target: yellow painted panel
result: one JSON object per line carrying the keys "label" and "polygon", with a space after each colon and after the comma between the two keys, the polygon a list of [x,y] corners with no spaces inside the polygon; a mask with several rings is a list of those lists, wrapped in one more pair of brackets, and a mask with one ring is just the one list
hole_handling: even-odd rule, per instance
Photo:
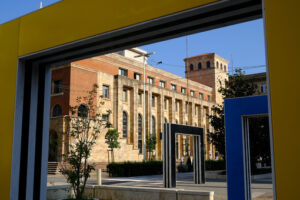
{"label": "yellow painted panel", "polygon": [[300,151],[300,132],[299,128],[300,112],[300,98],[299,94],[300,90],[299,76],[300,72],[299,56],[300,40],[300,31],[299,12],[300,2],[292,0],[281,1],[265,0],[266,27],[267,45],[267,50],[269,66],[271,103],[273,130],[274,151],[275,159],[275,169],[277,196],[277,200],[296,199],[300,199],[298,194],[300,177],[299,172],[300,160],[298,156]]}
{"label": "yellow painted panel", "polygon": [[21,56],[74,41],[92,36],[149,20],[168,15],[184,10],[207,4],[219,0],[148,0],[144,1],[138,0],[132,0],[128,1],[120,0],[103,1],[95,0],[66,0],[53,5],[25,16],[21,18],[20,39],[20,44],[19,55]]}
{"label": "yellow painted panel", "polygon": [[0,26],[0,85],[1,97],[0,108],[1,112],[0,119],[0,172],[0,183],[1,199],[9,199],[10,185],[12,147],[13,137],[14,112],[15,100],[16,79],[17,69],[18,38],[19,28],[19,20],[15,20]]}

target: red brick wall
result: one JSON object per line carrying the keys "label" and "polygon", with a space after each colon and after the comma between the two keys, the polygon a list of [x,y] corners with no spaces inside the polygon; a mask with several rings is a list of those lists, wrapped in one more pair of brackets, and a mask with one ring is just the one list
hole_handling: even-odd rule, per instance
{"label": "red brick wall", "polygon": [[55,105],[58,104],[61,106],[62,110],[62,115],[68,115],[69,111],[69,102],[70,94],[69,96],[70,78],[70,67],[68,66],[66,67],[55,69],[55,67],[52,71],[52,82],[51,93],[52,95],[53,87],[53,81],[58,80],[62,80],[63,82],[63,91],[62,95],[59,95],[51,96],[51,116],[52,114],[52,110]]}
{"label": "red brick wall", "polygon": [[[89,70],[82,69],[75,67],[71,67],[70,77],[71,75],[70,83],[71,87],[70,88],[70,96],[69,105],[74,106],[79,104],[76,102],[76,98],[79,97],[81,97],[88,96],[88,92],[92,90],[94,84],[97,84],[97,73],[92,71],[87,71]],[[97,99],[94,100],[94,105],[96,105],[96,101]],[[99,96],[99,94],[96,95]]]}

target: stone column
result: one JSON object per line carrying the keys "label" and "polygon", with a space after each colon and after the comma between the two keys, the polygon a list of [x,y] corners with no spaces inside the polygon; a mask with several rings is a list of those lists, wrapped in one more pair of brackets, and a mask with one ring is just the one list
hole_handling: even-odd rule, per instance
{"label": "stone column", "polygon": [[137,109],[138,107],[138,88],[135,84],[132,90],[132,97],[130,106],[131,114],[131,122],[132,122],[131,126],[132,136],[131,140],[133,145],[133,149],[138,149],[138,115]]}
{"label": "stone column", "polygon": [[169,123],[175,123],[175,119],[176,105],[176,100],[174,96],[174,93],[173,96],[170,100],[169,103],[172,104],[168,107],[170,108],[169,113]]}
{"label": "stone column", "polygon": [[157,127],[158,125],[158,130],[156,150],[157,150],[156,159],[160,160],[161,158],[162,160],[162,140],[160,138],[160,133],[162,133],[163,135],[164,129],[164,120],[163,115],[164,111],[163,102],[164,104],[163,100],[164,96],[163,97],[162,91],[158,97],[157,95],[157,114],[158,122]]}

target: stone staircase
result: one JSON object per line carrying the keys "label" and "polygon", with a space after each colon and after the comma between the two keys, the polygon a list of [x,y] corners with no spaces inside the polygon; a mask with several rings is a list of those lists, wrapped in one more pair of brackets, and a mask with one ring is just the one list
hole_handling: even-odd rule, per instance
{"label": "stone staircase", "polygon": [[59,172],[58,163],[59,162],[48,162],[48,175],[55,175]]}

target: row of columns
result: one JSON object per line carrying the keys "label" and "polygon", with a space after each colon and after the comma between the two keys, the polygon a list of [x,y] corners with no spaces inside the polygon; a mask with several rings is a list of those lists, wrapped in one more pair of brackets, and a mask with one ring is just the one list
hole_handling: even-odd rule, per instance
{"label": "row of columns", "polygon": [[[176,120],[180,124],[188,125],[202,127],[205,131],[206,134],[210,127],[208,121],[207,114],[211,113],[211,105],[203,101],[204,105],[193,98],[188,98],[185,96],[181,98],[176,98],[177,93],[170,91],[166,91],[163,89],[159,89],[155,86],[156,91],[153,90],[154,86],[146,84],[146,134],[152,133],[152,116],[155,116],[157,145],[156,148],[156,159],[162,159],[162,152],[161,133],[163,133],[163,126],[166,117],[169,123],[176,123]],[[142,86],[138,84],[134,84],[134,80],[127,81],[119,77],[115,79],[114,94],[116,98],[114,98],[114,125],[121,134],[123,129],[122,116],[124,110],[128,115],[128,125],[127,144],[133,144],[133,149],[138,149],[138,114],[142,115],[145,113],[138,111],[139,104],[138,103],[138,93],[141,92],[143,98]],[[184,138],[189,136],[182,137],[184,136],[179,135],[178,139],[179,145],[178,143],[179,158],[184,155],[184,150],[183,148],[185,143]],[[207,151],[206,159],[210,158],[207,152],[212,152],[212,145],[207,144],[207,137],[205,133],[206,153]],[[127,90],[128,99],[126,105],[122,100],[122,92],[125,87]],[[152,110],[152,95],[156,95],[156,108]],[[164,105],[165,98],[168,100],[168,104],[166,116]],[[191,151],[193,147],[193,140],[191,136],[189,140],[190,148]],[[188,106],[188,113],[186,110],[186,100],[189,100]],[[177,112],[176,111],[177,102],[179,102],[179,108]],[[141,106],[143,108],[143,100]],[[195,109],[197,109],[197,113],[195,113]],[[157,113],[152,113],[153,110]]]}

